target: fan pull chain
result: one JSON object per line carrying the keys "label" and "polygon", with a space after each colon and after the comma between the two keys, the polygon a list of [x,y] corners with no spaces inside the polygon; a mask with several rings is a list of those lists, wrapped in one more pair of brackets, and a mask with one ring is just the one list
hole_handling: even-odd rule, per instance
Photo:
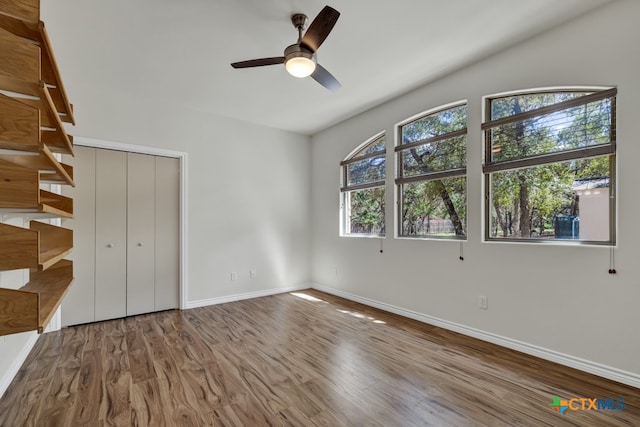
{"label": "fan pull chain", "polygon": [[608,273],[612,275],[617,274],[617,272],[615,268],[615,250],[613,245],[610,246],[610,251],[609,268]]}
{"label": "fan pull chain", "polygon": [[383,239],[380,239],[380,247],[379,251],[382,255],[383,251]]}
{"label": "fan pull chain", "polygon": [[459,259],[460,261],[464,261],[463,247],[463,243],[464,242],[460,241],[459,248]]}

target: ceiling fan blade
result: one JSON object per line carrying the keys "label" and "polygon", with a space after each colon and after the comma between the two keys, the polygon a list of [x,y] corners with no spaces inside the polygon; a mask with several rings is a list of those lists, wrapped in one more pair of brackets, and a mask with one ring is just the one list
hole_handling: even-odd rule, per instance
{"label": "ceiling fan blade", "polygon": [[316,64],[315,71],[311,75],[311,77],[323,86],[329,90],[333,92],[340,89],[341,85],[333,75],[323,67],[319,64]]}
{"label": "ceiling fan blade", "polygon": [[325,6],[312,22],[305,34],[301,40],[300,45],[308,49],[312,52],[315,52],[328,36],[336,23],[340,15],[338,11],[329,6]]}
{"label": "ceiling fan blade", "polygon": [[272,57],[270,58],[263,58],[244,61],[239,62],[231,63],[231,66],[236,69],[243,68],[257,67],[264,66],[282,64],[284,63],[284,57]]}

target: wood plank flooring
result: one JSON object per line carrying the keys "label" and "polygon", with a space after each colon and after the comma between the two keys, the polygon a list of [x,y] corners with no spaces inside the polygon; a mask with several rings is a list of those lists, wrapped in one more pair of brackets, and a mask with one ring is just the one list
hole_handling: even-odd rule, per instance
{"label": "wood plank flooring", "polygon": [[[640,390],[594,376],[312,290],[182,311],[170,311],[68,328],[42,336],[0,402],[0,426],[445,426],[640,426]],[[568,410],[561,415],[550,408],[554,395],[566,400],[575,397],[624,399],[625,410]]]}

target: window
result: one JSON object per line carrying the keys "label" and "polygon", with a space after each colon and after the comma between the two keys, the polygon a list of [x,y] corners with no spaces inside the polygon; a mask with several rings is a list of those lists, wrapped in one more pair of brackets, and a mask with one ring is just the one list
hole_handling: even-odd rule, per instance
{"label": "window", "polygon": [[375,136],[366,142],[345,160],[340,163],[342,174],[342,235],[385,236],[385,175],[386,145],[385,134],[383,133]]}
{"label": "window", "polygon": [[481,127],[485,132],[484,166],[485,182],[485,234],[487,239],[500,239],[533,241],[572,240],[594,243],[615,243],[615,109],[616,89],[607,90],[539,92],[488,98],[486,108],[487,122]]}
{"label": "window", "polygon": [[466,237],[466,159],[467,111],[466,104],[457,104],[410,121],[399,126],[398,133],[399,143],[395,149],[398,155],[397,173],[398,199],[399,237],[455,238],[461,239]]}

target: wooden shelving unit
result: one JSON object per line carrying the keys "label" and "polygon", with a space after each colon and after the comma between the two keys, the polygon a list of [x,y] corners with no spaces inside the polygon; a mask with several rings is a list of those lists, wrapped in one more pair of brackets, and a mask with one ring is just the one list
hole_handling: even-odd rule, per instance
{"label": "wooden shelving unit", "polygon": [[42,271],[48,268],[69,254],[73,247],[73,234],[72,230],[36,221],[30,221],[30,229],[4,224],[0,224],[0,263],[0,270],[10,270],[27,268]]}
{"label": "wooden shelving unit", "polygon": [[[72,142],[62,123],[63,117],[67,117],[67,113],[59,114],[52,94],[59,94],[53,86],[48,86],[41,76],[41,50],[31,42],[0,28],[0,50],[3,54],[0,60],[0,73],[3,77],[0,86],[6,93],[0,97],[0,109],[3,119],[0,130],[0,146],[11,144],[8,148],[25,149],[32,151],[40,146],[40,142],[45,143],[51,150],[66,154],[73,154]],[[25,144],[25,148],[20,148],[20,143]]]}
{"label": "wooden shelving unit", "polygon": [[[69,102],[44,23],[40,21],[40,0],[0,0],[0,213],[27,214],[38,216],[73,217],[73,200],[40,188],[44,182],[75,186],[72,167],[58,161],[54,153],[73,155],[73,138],[67,133],[63,122],[75,124],[72,106]],[[31,331],[42,333],[61,303],[73,279],[73,263],[63,259],[73,248],[73,234],[71,230],[37,221],[30,221],[28,229],[0,223],[0,270],[30,269],[30,281],[19,289],[0,288],[0,335]]]}
{"label": "wooden shelving unit", "polygon": [[0,288],[0,335],[5,335],[36,330],[38,333],[42,333],[65,296],[73,280],[73,266],[72,261],[62,259],[45,271],[31,271],[30,280],[25,286],[17,290]]}
{"label": "wooden shelving unit", "polygon": [[56,159],[51,151],[46,146],[42,146],[39,152],[35,153],[16,151],[8,151],[4,152],[0,149],[0,160],[37,171],[39,171],[41,183],[54,183],[65,184],[75,186],[73,178],[73,167],[60,162]]}
{"label": "wooden shelving unit", "polygon": [[19,212],[30,213],[37,213],[68,218],[73,218],[73,199],[41,189],[40,184],[40,171],[24,167],[4,160],[0,160],[0,177],[5,178],[0,181],[0,213],[15,213]]}
{"label": "wooden shelving unit", "polygon": [[44,23],[38,19],[37,21],[32,21],[33,17],[25,18],[27,15],[18,16],[7,13],[0,13],[0,28],[12,34],[31,41],[37,45],[41,51],[40,59],[41,63],[40,70],[40,77],[51,90],[52,99],[63,121],[68,123],[75,124],[75,120],[73,114],[73,107],[70,103],[67,96],[48,35]]}

